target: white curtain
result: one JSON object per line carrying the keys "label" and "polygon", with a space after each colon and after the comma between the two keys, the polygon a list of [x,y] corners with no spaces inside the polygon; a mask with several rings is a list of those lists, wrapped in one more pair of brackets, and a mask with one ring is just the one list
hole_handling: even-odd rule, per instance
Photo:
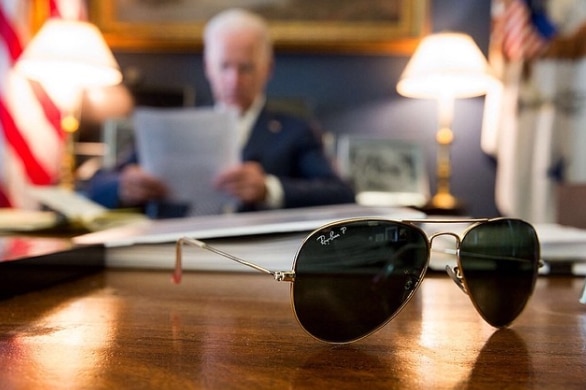
{"label": "white curtain", "polygon": [[[490,94],[487,98],[482,144],[484,151],[493,154],[497,160],[497,171],[495,197],[498,209],[503,215],[522,218],[534,223],[556,222],[557,216],[556,186],[562,181],[566,183],[586,183],[586,58],[541,58],[528,61],[505,61],[502,57],[491,52],[491,59],[503,82],[502,90]],[[577,18],[586,21],[586,0],[551,1],[549,11],[559,29],[559,35],[570,34],[581,26]],[[579,45],[586,45],[583,40]]]}

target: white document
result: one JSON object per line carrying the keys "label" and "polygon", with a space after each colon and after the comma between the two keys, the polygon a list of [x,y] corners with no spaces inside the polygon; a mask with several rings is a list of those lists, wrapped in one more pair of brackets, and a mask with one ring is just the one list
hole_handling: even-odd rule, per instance
{"label": "white document", "polygon": [[34,198],[43,205],[48,207],[53,210],[58,211],[70,220],[88,220],[104,214],[108,211],[108,209],[74,192],[58,186],[30,186],[29,191]]}
{"label": "white document", "polygon": [[220,214],[233,210],[236,204],[236,200],[213,188],[213,181],[220,171],[240,163],[235,114],[215,111],[211,108],[182,108],[178,109],[138,108],[134,115],[134,125],[139,156],[141,166],[147,171],[164,180],[170,190],[170,202],[189,205],[188,216]]}
{"label": "white document", "polygon": [[[56,213],[62,214],[70,224],[77,224],[91,231],[95,231],[130,225],[147,221],[146,215],[130,210],[110,210],[73,191],[56,186],[31,186],[28,191],[39,203],[54,211],[48,212],[37,211],[34,215],[31,211],[25,215],[23,211],[14,210],[13,217],[14,226],[11,230],[30,230],[53,227],[64,222]],[[2,213],[0,213],[0,231],[9,227],[2,220]]]}
{"label": "white document", "polygon": [[[303,232],[286,234],[274,234],[206,240],[206,243],[226,252],[271,270],[290,270],[297,252],[307,234]],[[170,271],[174,267],[176,249],[174,242],[159,244],[142,244],[110,248],[106,252],[106,267],[113,268],[165,269]],[[187,245],[183,247],[182,270],[228,271],[245,272],[254,270],[243,265],[225,258],[217,254],[192,246]]]}

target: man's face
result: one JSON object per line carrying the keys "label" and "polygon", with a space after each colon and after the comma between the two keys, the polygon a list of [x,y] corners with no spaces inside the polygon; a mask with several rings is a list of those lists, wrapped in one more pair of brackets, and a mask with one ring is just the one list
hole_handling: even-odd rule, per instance
{"label": "man's face", "polygon": [[253,32],[222,32],[217,34],[211,44],[206,47],[205,63],[206,75],[211,87],[215,102],[226,106],[236,108],[242,113],[250,107],[256,97],[263,92],[269,77],[271,70],[272,61],[267,54],[265,49]]}

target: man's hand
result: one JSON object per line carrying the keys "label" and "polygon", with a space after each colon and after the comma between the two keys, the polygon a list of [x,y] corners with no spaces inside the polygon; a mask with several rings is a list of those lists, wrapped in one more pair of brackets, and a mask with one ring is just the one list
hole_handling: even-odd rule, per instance
{"label": "man's hand", "polygon": [[134,164],[127,166],[120,174],[119,197],[123,205],[128,206],[133,206],[141,204],[151,200],[160,199],[167,195],[167,188],[162,181],[143,170],[139,165]]}
{"label": "man's hand", "polygon": [[265,201],[267,190],[265,184],[265,173],[261,165],[255,162],[246,162],[236,167],[231,168],[221,173],[216,179],[214,184],[216,188],[225,192],[239,199],[244,203],[259,203]]}

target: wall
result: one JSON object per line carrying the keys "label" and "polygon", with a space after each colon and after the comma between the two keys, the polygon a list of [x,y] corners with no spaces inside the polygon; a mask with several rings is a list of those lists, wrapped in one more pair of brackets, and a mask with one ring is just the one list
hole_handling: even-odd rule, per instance
{"label": "wall", "polygon": [[[426,145],[427,161],[434,189],[436,106],[430,101],[405,98],[398,95],[395,88],[397,80],[409,58],[402,56],[380,55],[313,55],[277,53],[275,74],[269,86],[268,95],[272,97],[300,97],[307,101],[326,130],[337,134],[356,133],[415,139]],[[494,202],[494,163],[480,150],[480,138],[483,98],[459,100],[455,108],[452,192],[467,203],[469,213],[474,216],[494,216],[498,214]],[[135,68],[139,70],[147,85],[191,85],[196,89],[198,105],[211,103],[210,92],[202,72],[201,55],[197,53],[167,54],[148,53],[144,54],[114,52],[123,69]],[[490,1],[466,0],[432,0],[431,13],[432,31],[452,30],[470,33],[485,53],[488,45],[490,12]]]}

